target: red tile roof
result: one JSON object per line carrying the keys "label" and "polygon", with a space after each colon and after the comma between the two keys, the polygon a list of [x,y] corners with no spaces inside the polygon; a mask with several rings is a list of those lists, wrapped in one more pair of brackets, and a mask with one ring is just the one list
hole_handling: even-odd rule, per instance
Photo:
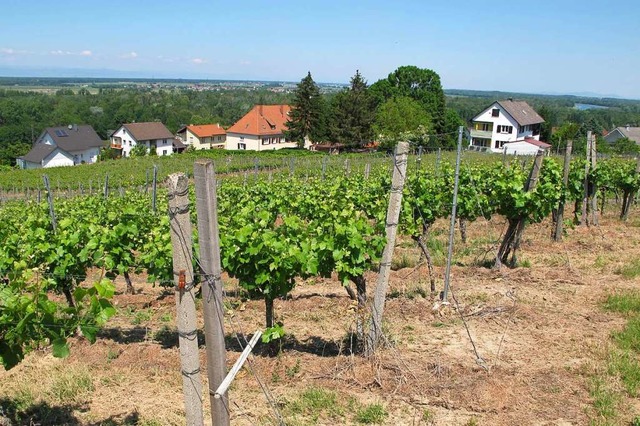
{"label": "red tile roof", "polygon": [[257,105],[232,126],[227,129],[227,133],[234,133],[254,135],[258,136],[267,135],[273,135],[282,134],[286,127],[285,123],[289,119],[288,115],[291,109],[290,105]]}
{"label": "red tile roof", "polygon": [[547,143],[540,141],[537,140],[533,138],[525,137],[525,142],[527,142],[534,145],[544,149],[552,147],[551,146],[551,145]]}
{"label": "red tile roof", "polygon": [[[185,127],[188,129],[198,137],[200,138],[207,137],[222,135],[227,134],[223,127],[218,124],[208,124],[206,125],[190,125]],[[179,132],[183,130],[182,128]]]}

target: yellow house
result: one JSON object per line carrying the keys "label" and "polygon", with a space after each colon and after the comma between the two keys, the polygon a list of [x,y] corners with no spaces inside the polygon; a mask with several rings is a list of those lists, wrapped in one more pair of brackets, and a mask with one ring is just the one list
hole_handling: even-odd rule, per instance
{"label": "yellow house", "polygon": [[177,132],[177,136],[181,139],[184,145],[191,146],[196,150],[209,149],[224,149],[226,142],[226,130],[218,124],[209,124],[205,125],[191,125],[183,127]]}

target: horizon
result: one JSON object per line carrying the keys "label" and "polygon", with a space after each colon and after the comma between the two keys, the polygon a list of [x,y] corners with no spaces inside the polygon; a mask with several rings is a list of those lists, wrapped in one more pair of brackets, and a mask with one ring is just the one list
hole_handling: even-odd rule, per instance
{"label": "horizon", "polygon": [[[63,72],[58,75],[33,75],[29,74],[17,75],[9,75],[5,74],[3,69],[0,69],[0,79],[8,79],[12,78],[19,79],[65,79],[74,82],[74,80],[89,80],[93,81],[106,80],[123,83],[128,81],[143,82],[168,81],[207,82],[233,82],[266,83],[296,84],[300,81],[295,81],[278,79],[274,80],[258,79],[205,78],[183,77],[168,76],[164,77],[129,76],[125,73],[117,70],[101,70],[117,73],[121,73],[122,76],[103,76],[81,75],[67,76]],[[596,100],[613,99],[627,101],[639,101],[640,98],[624,97],[617,94],[604,94],[592,92],[569,92],[565,93],[557,92],[543,92],[509,91],[497,89],[475,89],[456,87],[443,87],[443,91],[465,91],[483,93],[501,93],[507,95],[543,96],[558,97],[571,97]],[[348,86],[348,82],[315,81],[318,85],[339,85]],[[374,82],[367,82],[371,84]]]}
{"label": "horizon", "polygon": [[591,93],[607,97],[640,99],[640,47],[637,42],[640,32],[634,20],[640,15],[640,3],[624,0],[615,8],[592,1],[581,2],[578,10],[573,0],[541,0],[534,8],[521,4],[494,3],[490,8],[467,0],[454,4],[428,4],[414,0],[392,3],[378,1],[341,3],[331,1],[298,3],[286,0],[268,8],[263,2],[252,0],[229,3],[194,0],[186,8],[182,2],[168,1],[161,4],[146,0],[133,3],[116,0],[108,4],[88,4],[79,0],[63,0],[55,4],[40,0],[35,0],[27,5],[16,3],[5,5],[3,16],[7,18],[0,28],[0,74],[17,77],[43,73],[54,77],[84,77],[65,74],[80,69],[90,78],[112,78],[107,73],[119,73],[118,77],[225,80],[230,81],[275,81],[298,82],[309,70],[318,82],[347,83],[358,68],[370,84],[386,76],[400,66],[412,65],[433,70],[440,75],[443,87],[470,90],[539,94],[552,93]]}

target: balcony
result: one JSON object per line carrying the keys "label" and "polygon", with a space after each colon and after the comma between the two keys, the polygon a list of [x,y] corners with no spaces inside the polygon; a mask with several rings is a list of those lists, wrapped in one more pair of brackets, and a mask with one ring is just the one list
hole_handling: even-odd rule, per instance
{"label": "balcony", "polygon": [[470,134],[471,138],[486,139],[491,139],[492,137],[492,132],[491,130],[487,131],[471,129]]}
{"label": "balcony", "polygon": [[118,137],[119,138],[112,138],[111,143],[111,145],[110,145],[112,149],[122,149],[122,139]]}

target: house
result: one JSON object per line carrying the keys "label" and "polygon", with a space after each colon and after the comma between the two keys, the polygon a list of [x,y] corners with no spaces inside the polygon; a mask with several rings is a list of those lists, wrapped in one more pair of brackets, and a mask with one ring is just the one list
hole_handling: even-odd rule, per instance
{"label": "house", "polygon": [[33,145],[32,149],[25,155],[16,159],[17,166],[24,169],[44,168],[62,166],[71,166],[85,163],[90,164],[96,162],[101,149],[105,144],[90,125],[74,125],[46,128]]}
{"label": "house", "polygon": [[495,102],[472,119],[472,125],[469,131],[470,135],[470,149],[493,152],[503,152],[503,146],[507,143],[518,141],[523,141],[527,138],[539,140],[541,127],[544,119],[524,101],[516,101],[509,99]]}
{"label": "house", "polygon": [[509,155],[535,155],[541,150],[545,151],[548,153],[551,147],[551,145],[547,143],[543,142],[531,137],[525,137],[524,139],[512,142],[508,142],[503,145],[502,152]]}
{"label": "house", "polygon": [[210,149],[224,149],[226,142],[226,130],[218,124],[208,124],[206,125],[192,125],[186,126],[177,131],[177,136],[185,146],[192,146],[195,150]]}
{"label": "house", "polygon": [[134,123],[124,124],[111,135],[111,147],[121,152],[122,157],[130,157],[132,148],[139,144],[144,145],[149,153],[152,148],[158,156],[171,155],[174,150],[173,146],[174,138],[173,134],[160,122],[144,122],[140,123]]}
{"label": "house", "polygon": [[623,127],[617,127],[613,130],[604,136],[605,141],[609,143],[613,143],[622,138],[627,138],[633,141],[637,144],[640,144],[640,127],[632,127],[628,125]]}
{"label": "house", "polygon": [[[256,151],[271,150],[286,148],[294,148],[298,146],[296,142],[287,141],[284,134],[289,113],[292,108],[288,105],[257,105],[227,130],[226,149],[231,150],[252,150]],[[307,140],[305,147],[311,146]]]}

